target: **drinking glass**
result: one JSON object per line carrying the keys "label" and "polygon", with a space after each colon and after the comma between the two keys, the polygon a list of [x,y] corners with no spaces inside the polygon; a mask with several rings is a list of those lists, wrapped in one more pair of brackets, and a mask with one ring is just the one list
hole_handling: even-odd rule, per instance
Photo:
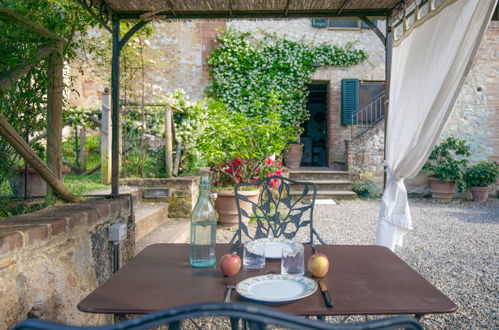
{"label": "drinking glass", "polygon": [[258,244],[244,244],[243,257],[243,264],[245,269],[262,269],[265,265],[265,243],[260,243]]}
{"label": "drinking glass", "polygon": [[304,246],[301,244],[297,244],[291,248],[290,246],[282,248],[281,269],[281,274],[298,275],[304,275],[305,271],[304,270]]}

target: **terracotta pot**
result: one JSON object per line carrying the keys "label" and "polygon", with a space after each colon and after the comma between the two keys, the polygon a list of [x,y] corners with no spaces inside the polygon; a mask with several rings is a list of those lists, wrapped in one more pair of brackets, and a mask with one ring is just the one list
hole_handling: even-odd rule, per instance
{"label": "terracotta pot", "polygon": [[284,154],[284,161],[286,166],[290,169],[295,169],[299,168],[301,163],[303,152],[301,146],[298,144],[290,144]]}
{"label": "terracotta pot", "polygon": [[[217,199],[215,201],[215,207],[217,211],[219,216],[219,220],[220,224],[227,226],[231,226],[238,225],[238,215],[237,208],[234,191],[216,191],[217,195]],[[251,201],[257,204],[260,190],[253,190],[249,191],[240,191],[241,195],[247,196],[250,201]],[[252,204],[247,202],[240,201],[241,206],[248,214],[252,214]]]}
{"label": "terracotta pot", "polygon": [[487,186],[485,187],[471,187],[472,197],[473,195],[473,200],[476,202],[486,202],[488,198],[489,190]]}
{"label": "terracotta pot", "polygon": [[[27,191],[26,196],[45,196],[47,192],[47,185],[44,179],[32,168],[27,169],[28,174]],[[19,168],[18,173],[9,179],[9,182],[12,189],[18,196],[24,196],[25,182],[24,184],[25,179],[24,168]],[[62,168],[62,179],[68,173],[70,172],[70,168]]]}
{"label": "terracotta pot", "polygon": [[430,177],[429,180],[430,186],[432,193],[432,197],[437,200],[446,201],[452,200],[456,189],[456,185],[454,180],[445,181]]}

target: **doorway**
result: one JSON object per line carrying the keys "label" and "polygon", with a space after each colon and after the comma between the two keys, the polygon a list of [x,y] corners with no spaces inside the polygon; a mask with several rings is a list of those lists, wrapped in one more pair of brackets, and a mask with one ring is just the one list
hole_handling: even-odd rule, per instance
{"label": "doorway", "polygon": [[304,130],[301,136],[301,142],[303,146],[302,166],[323,167],[327,165],[327,153],[326,149],[327,143],[327,98],[328,82],[312,82],[309,86],[309,95],[307,105],[307,109],[310,113],[310,117],[302,126]]}

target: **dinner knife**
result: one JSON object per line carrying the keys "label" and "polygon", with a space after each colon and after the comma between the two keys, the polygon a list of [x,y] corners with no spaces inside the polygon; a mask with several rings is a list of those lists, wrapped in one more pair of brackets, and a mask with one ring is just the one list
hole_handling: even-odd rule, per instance
{"label": "dinner knife", "polygon": [[333,302],[330,294],[328,290],[326,285],[323,280],[318,280],[319,285],[326,305],[329,308],[333,307]]}

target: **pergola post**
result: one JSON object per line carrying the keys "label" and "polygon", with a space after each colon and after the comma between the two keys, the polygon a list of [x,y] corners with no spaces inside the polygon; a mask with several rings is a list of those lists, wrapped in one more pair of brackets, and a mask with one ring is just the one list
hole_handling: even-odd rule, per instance
{"label": "pergola post", "polygon": [[111,182],[111,143],[110,135],[112,130],[111,125],[110,101],[109,88],[105,88],[102,96],[101,121],[101,183],[106,184],[110,184]]}
{"label": "pergola post", "polygon": [[387,131],[389,111],[389,99],[391,76],[392,56],[393,46],[392,23],[391,14],[386,16],[386,24],[385,47],[385,97],[384,120],[384,165],[383,163],[384,171],[384,182],[383,187],[386,188],[386,180],[387,176],[386,172],[387,168],[386,163],[386,155],[387,135]]}
{"label": "pergola post", "polygon": [[[49,58],[48,80],[47,101],[47,165],[60,181],[62,178],[61,164],[62,162],[62,117],[63,95],[64,82],[63,81],[63,42],[59,40],[55,40],[55,49]],[[52,195],[52,190],[49,186],[48,193]]]}
{"label": "pergola post", "polygon": [[173,173],[173,140],[172,127],[173,123],[172,112],[170,106],[166,106],[164,111],[165,129],[164,136],[165,134],[165,153],[166,175],[167,177],[171,177]]}
{"label": "pergola post", "polygon": [[120,44],[119,46],[120,38],[120,20],[113,15],[112,22],[112,28],[113,32],[112,39],[112,61],[111,84],[112,121],[112,181],[111,179],[112,187],[112,195],[119,195],[119,166],[120,162],[119,145],[119,134],[120,128],[119,117],[119,99],[120,77]]}

